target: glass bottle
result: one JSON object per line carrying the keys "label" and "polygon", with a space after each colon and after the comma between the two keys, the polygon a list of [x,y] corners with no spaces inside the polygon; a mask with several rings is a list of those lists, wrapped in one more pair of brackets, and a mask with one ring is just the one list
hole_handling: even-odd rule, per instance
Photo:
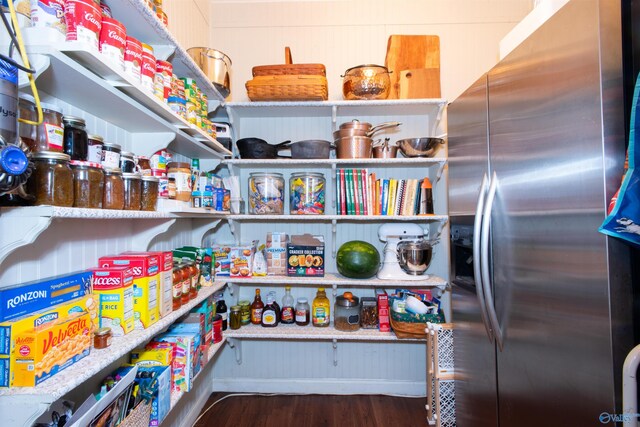
{"label": "glass bottle", "polygon": [[330,322],[330,302],[326,295],[324,288],[318,288],[317,294],[313,301],[311,315],[313,326],[320,327],[325,327],[329,326]]}
{"label": "glass bottle", "polygon": [[181,263],[179,266],[182,276],[182,287],[181,300],[181,304],[184,305],[188,304],[190,300],[191,276],[189,268],[187,264]]}
{"label": "glass bottle", "polygon": [[238,305],[236,305],[231,307],[229,318],[229,326],[231,330],[236,330],[240,328],[242,323],[241,320],[241,307]]}
{"label": "glass bottle", "polygon": [[295,321],[298,326],[307,326],[310,322],[310,307],[307,298],[298,298],[297,303],[295,309]]}
{"label": "glass bottle", "polygon": [[282,324],[293,324],[295,321],[295,316],[294,299],[291,293],[291,287],[286,285],[285,290],[285,294],[282,301],[282,307],[280,319]]}
{"label": "glass bottle", "polygon": [[221,296],[218,300],[216,306],[216,313],[222,316],[222,330],[227,330],[228,324],[228,309],[223,297]]}
{"label": "glass bottle", "polygon": [[255,297],[253,302],[251,305],[251,323],[257,325],[261,324],[262,318],[262,312],[264,307],[264,303],[262,301],[260,294],[260,289],[256,289],[255,293]]}
{"label": "glass bottle", "polygon": [[88,149],[88,137],[86,129],[86,123],[84,119],[78,117],[68,116],[64,116],[63,119],[64,126],[63,137],[63,151],[70,156],[71,160],[87,161]]}
{"label": "glass bottle", "polygon": [[281,312],[281,308],[277,301],[276,292],[271,290],[268,294],[271,298],[273,302],[273,305],[276,310],[276,322],[279,323],[280,321]]}
{"label": "glass bottle", "polygon": [[199,280],[200,272],[195,262],[196,261],[187,262],[190,273],[190,299],[192,300],[197,298],[198,294],[199,284]]}
{"label": "glass bottle", "polygon": [[270,292],[266,299],[267,303],[263,309],[261,319],[261,325],[264,327],[276,327],[278,324],[278,310],[275,303],[274,294]]}
{"label": "glass bottle", "polygon": [[172,291],[172,308],[174,311],[179,309],[181,307],[182,285],[182,274],[179,267],[175,266],[174,265],[172,279],[173,284]]}

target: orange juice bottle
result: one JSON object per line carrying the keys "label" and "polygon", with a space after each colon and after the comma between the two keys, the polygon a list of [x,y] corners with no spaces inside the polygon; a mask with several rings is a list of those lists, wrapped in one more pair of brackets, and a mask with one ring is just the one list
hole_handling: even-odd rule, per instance
{"label": "orange juice bottle", "polygon": [[312,313],[312,322],[313,326],[320,327],[325,327],[329,326],[330,322],[330,302],[326,295],[324,288],[318,288],[317,294],[313,301],[312,306],[311,315]]}

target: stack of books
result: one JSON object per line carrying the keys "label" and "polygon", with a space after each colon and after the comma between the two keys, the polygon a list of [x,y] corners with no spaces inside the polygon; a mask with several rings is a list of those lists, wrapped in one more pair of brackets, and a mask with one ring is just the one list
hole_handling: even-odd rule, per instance
{"label": "stack of books", "polygon": [[416,179],[377,179],[375,173],[369,173],[367,169],[336,169],[337,215],[395,215],[406,216],[434,214],[431,183],[428,178]]}

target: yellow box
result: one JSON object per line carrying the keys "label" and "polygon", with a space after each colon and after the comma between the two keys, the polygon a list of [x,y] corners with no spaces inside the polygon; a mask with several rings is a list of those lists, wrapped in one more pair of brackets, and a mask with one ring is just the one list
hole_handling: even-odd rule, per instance
{"label": "yellow box", "polygon": [[127,267],[107,267],[93,269],[93,285],[94,293],[99,297],[100,307],[100,327],[111,327],[113,336],[122,336],[130,332],[134,329],[134,299],[133,272],[131,268]]}
{"label": "yellow box", "polygon": [[58,321],[49,322],[35,328],[16,334],[15,341],[15,347],[12,357],[14,359],[11,385],[18,387],[31,387],[37,385],[88,355],[90,351],[92,334],[91,327],[91,318],[88,312],[74,314]]}
{"label": "yellow box", "polygon": [[173,347],[167,347],[165,348],[152,348],[136,349],[131,352],[131,363],[133,364],[145,366],[170,366],[173,359]]}

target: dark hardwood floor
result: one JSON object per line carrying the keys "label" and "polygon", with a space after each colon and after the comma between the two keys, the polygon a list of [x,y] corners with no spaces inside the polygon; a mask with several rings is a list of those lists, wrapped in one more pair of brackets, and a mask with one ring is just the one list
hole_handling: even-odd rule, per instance
{"label": "dark hardwood floor", "polygon": [[[195,427],[223,426],[244,427],[371,427],[427,426],[426,398],[408,398],[377,395],[355,395],[351,396],[335,395],[281,395],[277,396],[237,396],[229,397],[213,406],[195,425]],[[206,404],[205,409],[214,402],[229,393],[213,393]]]}

